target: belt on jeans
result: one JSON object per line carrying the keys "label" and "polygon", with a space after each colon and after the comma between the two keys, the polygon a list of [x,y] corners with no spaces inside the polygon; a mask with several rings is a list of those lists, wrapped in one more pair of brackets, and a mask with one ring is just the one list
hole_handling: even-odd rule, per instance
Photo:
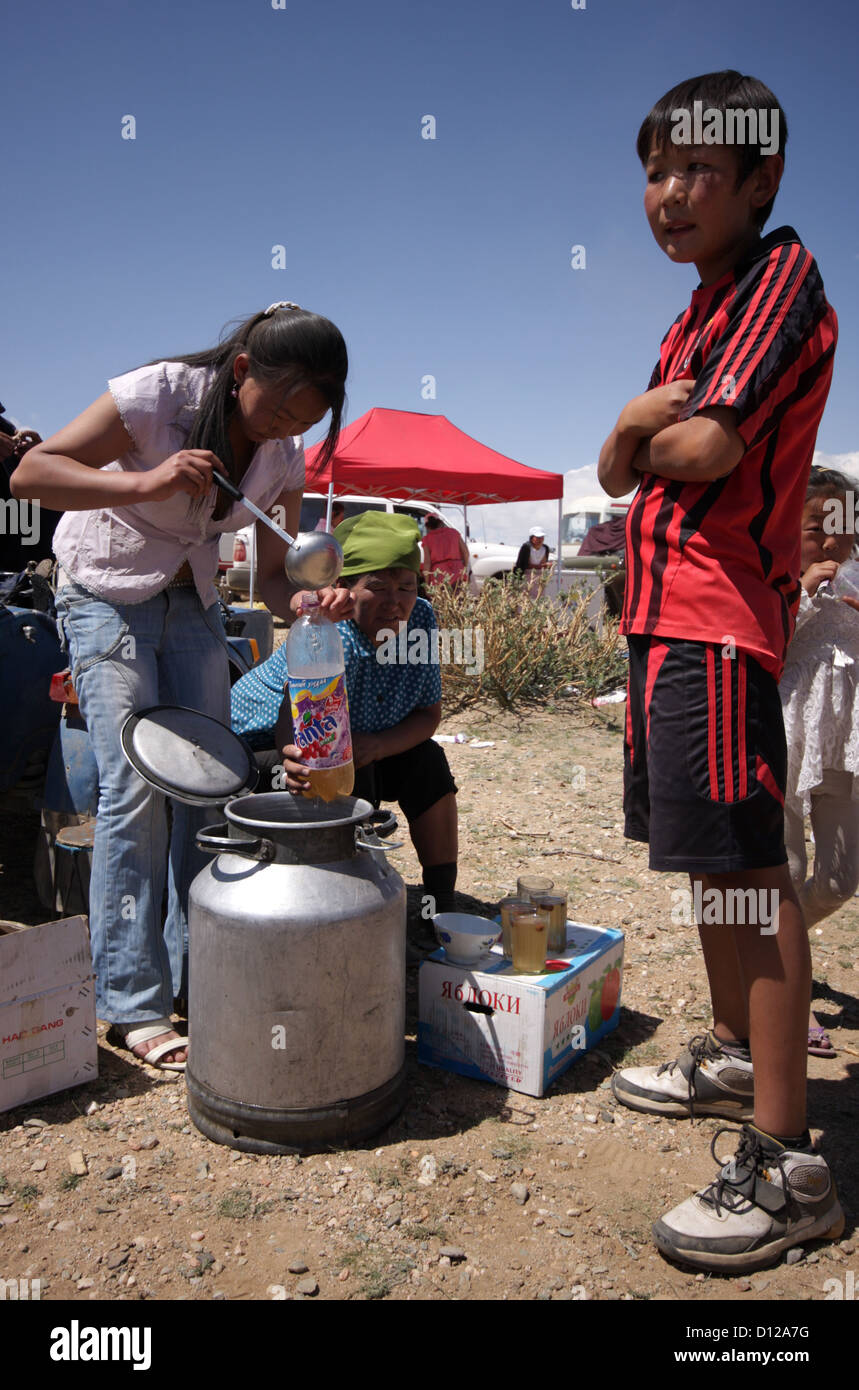
{"label": "belt on jeans", "polygon": [[[195,587],[195,581],[193,577],[179,578],[173,578],[164,587],[168,589],[190,587]],[[57,589],[76,582],[60,565],[57,570],[57,578],[56,585]]]}

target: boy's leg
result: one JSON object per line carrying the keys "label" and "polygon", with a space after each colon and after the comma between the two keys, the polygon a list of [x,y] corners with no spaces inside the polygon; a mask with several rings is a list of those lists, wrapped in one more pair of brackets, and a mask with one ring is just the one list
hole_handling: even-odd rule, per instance
{"label": "boy's leg", "polygon": [[[742,1126],[737,1151],[713,1183],[686,1200],[653,1226],[656,1243],[667,1256],[701,1269],[740,1273],[772,1265],[786,1249],[816,1238],[838,1238],[845,1222],[828,1164],[812,1148],[806,1126],[806,1025],[811,973],[807,933],[787,864],[774,868],[707,877],[704,881],[723,907],[724,953],[737,960],[749,1006],[750,1042],[754,1062],[755,1124]],[[736,921],[739,906],[743,920]]]}
{"label": "boy's leg", "polygon": [[[740,959],[732,938],[726,939],[726,928],[718,923],[698,922],[698,930],[707,972],[712,1004],[713,1032],[720,1042],[748,1044],[749,1033],[748,1000],[740,967]],[[694,896],[696,884],[700,884],[701,895],[716,885],[716,879],[701,875],[690,875]]]}
{"label": "boy's leg", "polygon": [[722,903],[722,923],[708,926],[708,973],[714,965],[718,989],[713,991],[714,1017],[718,1022],[725,1008],[731,1030],[744,1027],[742,1017],[719,991],[735,978],[747,1009],[749,1043],[754,1064],[755,1127],[779,1138],[799,1138],[806,1127],[807,1015],[810,1001],[811,963],[806,928],[787,864],[775,868],[748,870],[738,874],[704,876],[703,883]]}

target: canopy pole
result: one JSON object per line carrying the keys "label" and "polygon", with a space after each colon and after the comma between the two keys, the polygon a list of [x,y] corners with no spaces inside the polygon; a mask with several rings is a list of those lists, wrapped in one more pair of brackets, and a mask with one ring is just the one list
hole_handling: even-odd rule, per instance
{"label": "canopy pole", "polygon": [[468,522],[467,503],[463,503],[463,508],[464,529],[465,533],[464,538],[467,544],[468,543],[469,537]]}
{"label": "canopy pole", "polygon": [[558,502],[557,535],[557,594],[559,598],[562,590],[561,585],[561,575],[563,566],[562,555],[562,519],[563,497],[559,497]]}
{"label": "canopy pole", "polygon": [[331,519],[332,515],[334,482],[332,477],[331,481],[329,482],[325,525],[326,531],[330,533],[331,529]]}
{"label": "canopy pole", "polygon": [[256,539],[256,526],[262,523],[254,523],[250,529],[250,554],[249,558],[250,564],[249,589],[249,607],[253,610],[254,602],[255,579]]}

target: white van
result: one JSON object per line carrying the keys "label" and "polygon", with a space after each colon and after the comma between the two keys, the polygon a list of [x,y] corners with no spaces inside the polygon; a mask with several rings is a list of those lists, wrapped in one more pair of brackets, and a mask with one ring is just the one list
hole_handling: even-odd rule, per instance
{"label": "white van", "polygon": [[[219,569],[224,587],[237,596],[244,597],[249,594],[250,580],[250,555],[253,529],[252,525],[235,532],[222,535],[219,547]],[[344,504],[346,518],[361,512],[372,510],[409,515],[420,525],[429,514],[445,520],[440,510],[431,504],[418,501],[404,501],[357,495],[342,495],[336,499]],[[312,532],[326,513],[327,494],[308,492],[302,499],[299,528],[300,532]]]}
{"label": "white van", "polygon": [[562,517],[561,539],[562,545],[562,561],[566,564],[574,560],[588,530],[594,525],[607,521],[613,517],[625,517],[630,505],[629,501],[609,498],[606,494],[582,497],[565,505]]}

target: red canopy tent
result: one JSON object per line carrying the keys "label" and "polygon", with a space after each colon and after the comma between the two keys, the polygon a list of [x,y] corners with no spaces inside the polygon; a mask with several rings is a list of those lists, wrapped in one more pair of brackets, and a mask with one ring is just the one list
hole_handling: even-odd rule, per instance
{"label": "red canopy tent", "polygon": [[333,485],[333,495],[359,493],[405,500],[411,498],[463,505],[563,498],[563,475],[526,466],[489,448],[464,433],[442,416],[375,407],[341,432],[336,452],[326,470],[315,471],[321,444],[307,450],[307,487],[323,492]]}

